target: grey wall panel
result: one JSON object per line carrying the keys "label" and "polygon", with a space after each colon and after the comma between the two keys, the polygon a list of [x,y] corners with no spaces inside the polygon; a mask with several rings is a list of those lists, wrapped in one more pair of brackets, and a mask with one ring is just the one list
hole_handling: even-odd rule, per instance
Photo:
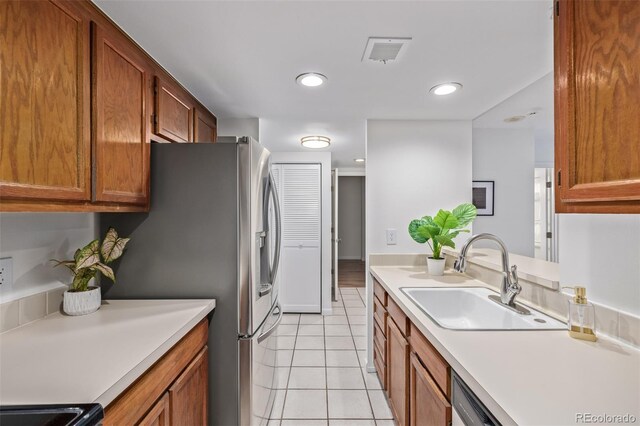
{"label": "grey wall panel", "polygon": [[238,421],[238,380],[237,319],[238,315],[237,288],[237,167],[235,144],[153,144],[151,152],[151,211],[145,214],[117,213],[100,215],[101,234],[110,226],[115,226],[121,236],[130,236],[131,240],[124,255],[114,267],[117,279],[115,286],[103,279],[104,298],[117,299],[150,298],[155,299],[178,298],[215,298],[217,306],[211,319],[209,340],[210,408],[210,425],[235,425]]}

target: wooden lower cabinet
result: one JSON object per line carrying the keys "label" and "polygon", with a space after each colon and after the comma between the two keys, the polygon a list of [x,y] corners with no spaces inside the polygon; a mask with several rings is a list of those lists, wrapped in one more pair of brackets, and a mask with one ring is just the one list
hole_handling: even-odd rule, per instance
{"label": "wooden lower cabinet", "polygon": [[208,336],[208,324],[205,318],[136,381],[105,408],[104,426],[142,425],[173,426],[198,426],[207,424],[208,414],[207,410],[208,394],[208,349],[206,345]]}
{"label": "wooden lower cabinet", "polygon": [[146,416],[140,421],[139,426],[171,426],[170,413],[169,393],[167,391],[163,396],[152,408]]}
{"label": "wooden lower cabinet", "polygon": [[451,405],[447,399],[440,390],[434,380],[426,369],[421,363],[415,353],[411,353],[410,358],[410,377],[409,398],[411,426],[448,426],[451,422]]}
{"label": "wooden lower cabinet", "polygon": [[[373,352],[374,366],[384,389],[387,393],[390,407],[397,425],[402,426],[450,426],[452,417],[452,407],[450,403],[451,389],[451,368],[446,361],[429,341],[407,317],[400,307],[374,278],[374,298],[375,308],[371,320],[374,327]],[[381,324],[387,324],[383,333]]]}
{"label": "wooden lower cabinet", "polygon": [[387,334],[387,344],[386,365],[388,392],[388,396],[391,408],[398,425],[403,426],[409,425],[409,399],[408,394],[409,372],[409,360],[410,348],[407,341],[398,327],[393,320],[388,319]]}
{"label": "wooden lower cabinet", "polygon": [[208,349],[206,346],[169,389],[170,408],[171,426],[178,426],[207,425],[208,356]]}

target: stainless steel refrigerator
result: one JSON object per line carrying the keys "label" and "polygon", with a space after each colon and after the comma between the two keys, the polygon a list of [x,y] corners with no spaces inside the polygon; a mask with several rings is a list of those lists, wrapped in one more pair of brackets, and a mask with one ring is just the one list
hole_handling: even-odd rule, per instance
{"label": "stainless steel refrigerator", "polygon": [[279,263],[281,223],[276,190],[270,171],[270,153],[256,141],[246,137],[238,138],[220,138],[217,144],[151,144],[151,207],[149,213],[112,213],[100,215],[101,233],[113,225],[122,236],[132,237],[126,251],[115,267],[117,284],[103,281],[103,298],[108,299],[216,298],[216,308],[210,320],[209,337],[209,425],[265,425],[274,401],[276,370],[277,330],[282,314],[278,300],[278,289],[275,283]]}

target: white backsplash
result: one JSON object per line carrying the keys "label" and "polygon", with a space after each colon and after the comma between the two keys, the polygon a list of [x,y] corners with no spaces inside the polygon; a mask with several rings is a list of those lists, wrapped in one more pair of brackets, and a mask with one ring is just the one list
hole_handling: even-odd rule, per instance
{"label": "white backsplash", "polygon": [[92,213],[0,213],[0,258],[9,257],[13,259],[13,285],[0,287],[0,304],[59,288],[71,282],[71,274],[64,268],[53,268],[50,258],[60,259],[71,258],[76,249],[86,244],[96,237],[96,215]]}
{"label": "white backsplash", "polygon": [[[596,316],[596,332],[636,347],[640,347],[640,317],[599,303],[594,303]],[[559,290],[552,289],[526,280],[520,279],[522,291],[518,297],[519,300],[561,320],[566,321],[568,309],[568,301],[571,296]],[[372,254],[369,258],[369,266],[401,266],[422,267],[426,268],[426,254]],[[501,272],[468,262],[465,274],[484,283],[498,291],[498,286],[502,277]],[[455,258],[450,254],[446,254],[447,268],[452,268]]]}

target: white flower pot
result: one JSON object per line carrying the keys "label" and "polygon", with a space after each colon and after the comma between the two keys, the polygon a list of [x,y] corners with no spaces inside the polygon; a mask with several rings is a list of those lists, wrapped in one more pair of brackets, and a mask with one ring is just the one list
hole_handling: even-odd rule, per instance
{"label": "white flower pot", "polygon": [[431,257],[427,257],[427,261],[428,271],[429,275],[434,276],[443,276],[444,274],[445,262],[445,258],[439,259],[435,259]]}
{"label": "white flower pot", "polygon": [[63,297],[63,309],[66,314],[76,316],[89,314],[98,310],[101,304],[101,292],[99,287],[89,287],[89,290],[82,292],[77,292],[65,291]]}

